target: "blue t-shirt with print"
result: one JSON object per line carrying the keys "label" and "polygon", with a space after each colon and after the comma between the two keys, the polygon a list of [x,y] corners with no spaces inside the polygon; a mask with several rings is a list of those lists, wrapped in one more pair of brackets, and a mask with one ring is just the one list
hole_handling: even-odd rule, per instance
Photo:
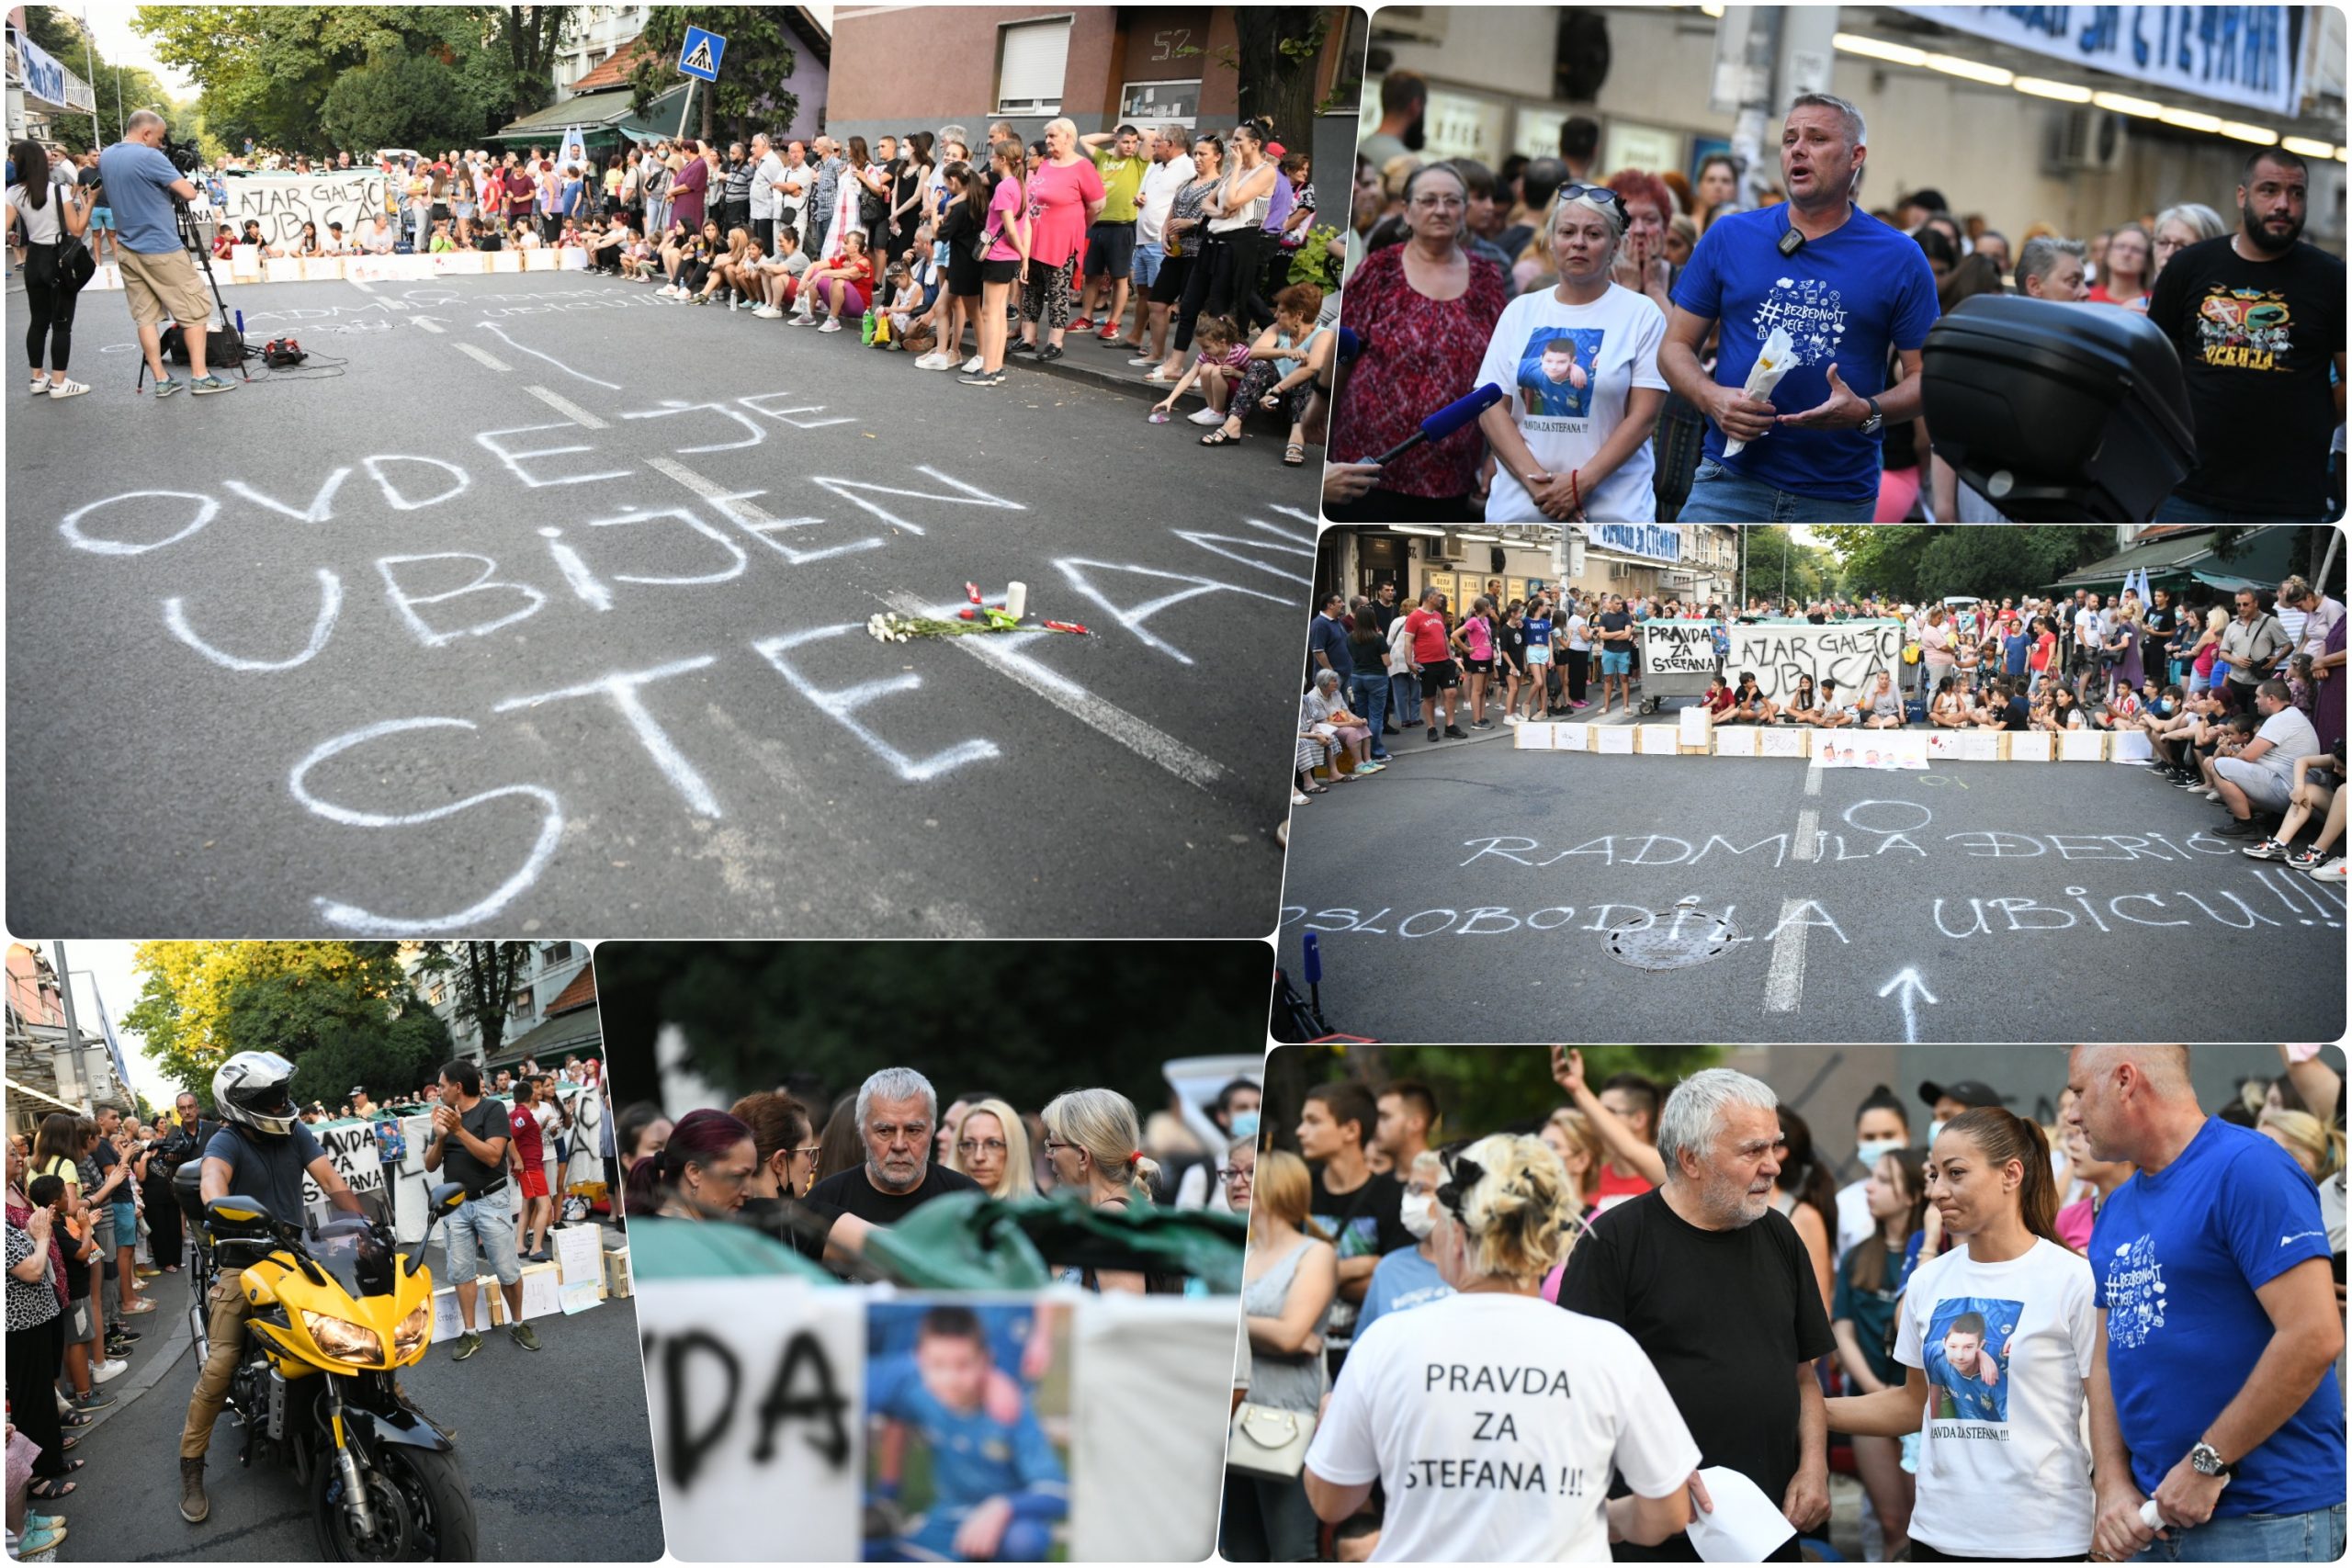
{"label": "blue t-shirt with print", "polygon": [[103,149],[98,159],[104,202],[112,209],[118,243],[137,254],[153,254],[175,252],[182,248],[170,186],[185,178],[162,152],[141,142],[122,141]]}
{"label": "blue t-shirt with print", "polygon": [[[1819,407],[1830,396],[1826,368],[1833,356],[1845,386],[1858,397],[1878,396],[1887,386],[1890,349],[1918,350],[1939,314],[1934,277],[1917,242],[1856,209],[1840,228],[1783,258],[1777,246],[1791,224],[1784,207],[1724,215],[1711,223],[1672,292],[1677,307],[1721,323],[1721,347],[1713,378],[1722,385],[1741,387],[1774,327],[1785,327],[1795,345],[1795,360],[1770,399],[1781,414]],[[1723,431],[1710,422],[1705,434],[1705,455],[1744,478],[1812,499],[1853,502],[1875,496],[1881,469],[1880,438],[1854,429],[1815,430],[1781,424],[1726,460]]]}
{"label": "blue t-shirt with print", "polygon": [[1381,1258],[1367,1285],[1365,1296],[1358,1314],[1356,1333],[1359,1337],[1381,1315],[1426,1304],[1454,1293],[1433,1261],[1421,1256],[1418,1246],[1394,1251]]}
{"label": "blue t-shirt with print", "polygon": [[[2098,1213],[2088,1253],[2097,1279],[2097,1304],[2107,1311],[2109,1376],[2136,1485],[2151,1495],[2245,1384],[2274,1330],[2255,1292],[2291,1266],[2332,1256],[2314,1184],[2278,1145],[2260,1134],[2211,1118],[2176,1160],[2154,1177],[2138,1173],[2116,1190]],[[2235,1477],[2216,1503],[2215,1517],[2308,1512],[2341,1505],[2346,1493],[2346,1420],[2341,1393],[2332,1369],[2297,1411],[2265,1442],[2239,1461]]]}

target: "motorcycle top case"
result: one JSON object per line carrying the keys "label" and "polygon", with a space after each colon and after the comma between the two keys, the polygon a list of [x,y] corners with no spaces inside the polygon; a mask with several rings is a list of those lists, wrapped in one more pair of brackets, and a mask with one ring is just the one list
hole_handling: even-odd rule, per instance
{"label": "motorcycle top case", "polygon": [[1936,452],[2012,520],[2023,522],[2144,522],[2197,463],[2197,447],[2183,373],[2173,345],[2146,317],[2126,309],[1985,294],[1968,299],[1940,320],[1927,338],[1923,358],[1923,407]]}

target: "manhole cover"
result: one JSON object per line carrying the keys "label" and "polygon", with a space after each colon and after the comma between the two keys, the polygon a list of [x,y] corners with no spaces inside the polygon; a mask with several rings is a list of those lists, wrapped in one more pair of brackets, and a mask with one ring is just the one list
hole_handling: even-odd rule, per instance
{"label": "manhole cover", "polygon": [[1634,967],[1655,971],[1693,966],[1720,957],[1730,951],[1740,935],[1727,918],[1698,908],[1693,901],[1685,901],[1666,911],[1643,911],[1610,928],[1604,935],[1604,948],[1611,958]]}

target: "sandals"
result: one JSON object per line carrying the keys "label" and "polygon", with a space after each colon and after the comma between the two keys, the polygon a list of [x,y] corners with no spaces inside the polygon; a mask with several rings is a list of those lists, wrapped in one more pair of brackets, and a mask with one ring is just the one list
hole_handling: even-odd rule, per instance
{"label": "sandals", "polygon": [[1308,783],[1298,792],[1309,795],[1329,793],[1329,787],[1319,784]]}
{"label": "sandals", "polygon": [[[52,1478],[38,1478],[29,1486],[29,1495],[36,1500],[53,1501],[69,1495],[78,1489],[78,1483]],[[75,1460],[66,1462],[65,1471],[68,1474],[86,1465],[87,1460]]]}
{"label": "sandals", "polygon": [[1217,429],[1212,431],[1199,439],[1199,445],[1211,447],[1238,444],[1243,440],[1242,434],[1229,432],[1221,424]]}
{"label": "sandals", "polygon": [[1285,466],[1297,467],[1305,463],[1305,446],[1303,443],[1292,442],[1285,446],[1282,461]]}

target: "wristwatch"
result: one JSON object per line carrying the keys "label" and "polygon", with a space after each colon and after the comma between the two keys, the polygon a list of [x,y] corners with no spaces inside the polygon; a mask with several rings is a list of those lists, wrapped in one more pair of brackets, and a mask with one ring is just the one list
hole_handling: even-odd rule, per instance
{"label": "wristwatch", "polygon": [[1871,412],[1860,427],[1860,431],[1867,435],[1875,435],[1881,431],[1883,422],[1883,414],[1876,398],[1864,398]]}
{"label": "wristwatch", "polygon": [[2188,1457],[2191,1467],[2202,1476],[2233,1478],[2237,1467],[2233,1464],[2224,1464],[2218,1450],[2207,1442],[2200,1441],[2192,1448]]}

